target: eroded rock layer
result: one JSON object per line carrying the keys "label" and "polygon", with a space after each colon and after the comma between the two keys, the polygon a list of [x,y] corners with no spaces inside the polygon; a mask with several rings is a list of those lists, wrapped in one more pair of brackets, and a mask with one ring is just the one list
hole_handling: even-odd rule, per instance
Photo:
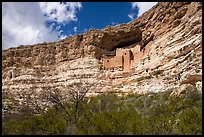
{"label": "eroded rock layer", "polygon": [[[8,96],[13,96],[15,101],[13,105],[15,109],[10,110],[4,107],[3,112],[7,111],[14,112],[18,111],[22,106],[28,106],[35,109],[44,109],[53,105],[47,98],[49,96],[45,89],[59,88],[64,100],[68,99],[68,90],[66,90],[69,86],[82,80],[94,85],[86,96],[88,96],[110,91],[118,93],[126,93],[135,92],[139,93],[156,92],[161,92],[170,89],[179,89],[189,84],[195,84],[201,91],[202,71],[202,4],[197,2],[160,2],[138,18],[126,24],[122,24],[115,26],[107,27],[101,30],[90,30],[85,33],[72,36],[58,42],[44,43],[33,45],[21,46],[2,51],[2,91],[3,97]],[[117,69],[111,70],[104,70],[102,66],[103,57],[112,53],[119,48],[122,50],[134,48],[136,45],[140,45],[141,55],[135,54],[129,72],[125,72]],[[10,101],[3,101],[4,105],[9,106]]]}

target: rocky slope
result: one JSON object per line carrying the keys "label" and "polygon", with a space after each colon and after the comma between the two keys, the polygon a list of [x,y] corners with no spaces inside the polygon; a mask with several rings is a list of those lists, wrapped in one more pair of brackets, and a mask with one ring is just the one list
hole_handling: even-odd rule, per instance
{"label": "rocky slope", "polygon": [[[3,112],[6,111],[14,112],[19,110],[23,106],[27,106],[35,109],[43,109],[53,104],[48,100],[49,94],[45,91],[55,88],[60,89],[63,99],[68,99],[68,90],[69,86],[81,81],[85,81],[92,85],[91,89],[87,95],[94,95],[110,91],[118,93],[127,93],[134,92],[138,93],[155,92],[160,92],[168,90],[179,90],[190,84],[195,84],[201,92],[202,69],[202,4],[197,2],[160,2],[138,18],[126,24],[122,24],[115,26],[107,27],[101,30],[90,30],[83,34],[78,34],[56,42],[22,46],[2,51],[2,92],[4,100],[4,107]],[[101,58],[118,48],[128,48],[140,43],[144,55],[133,64],[131,68],[131,72],[113,71],[101,69]],[[9,109],[9,104],[11,107],[11,96],[14,101],[12,105],[13,109]]]}

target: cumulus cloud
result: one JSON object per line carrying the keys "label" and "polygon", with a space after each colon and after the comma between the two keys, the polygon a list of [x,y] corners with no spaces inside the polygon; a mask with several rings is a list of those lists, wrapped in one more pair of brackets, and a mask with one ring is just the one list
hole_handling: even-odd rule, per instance
{"label": "cumulus cloud", "polygon": [[3,47],[1,48],[5,49],[11,47],[15,47],[20,45],[29,44],[34,44],[40,42],[56,40],[58,39],[58,33],[54,31],[52,31],[52,28],[47,28],[44,24],[45,20],[46,20],[43,15],[38,4],[36,3],[9,3],[9,2],[3,4],[2,9],[3,13],[2,14],[2,43]]}
{"label": "cumulus cloud", "polygon": [[48,18],[48,20],[53,21],[57,21],[59,23],[66,23],[72,21],[77,21],[76,13],[78,9],[79,10],[80,10],[82,6],[80,2],[67,2],[63,3],[51,2],[39,2],[40,7],[43,12]]}
{"label": "cumulus cloud", "polygon": [[157,4],[157,2],[131,2],[131,5],[132,9],[136,9],[136,7],[137,7],[139,11],[138,12],[138,16],[137,14],[138,17],[144,13],[145,12],[152,8],[153,6]]}
{"label": "cumulus cloud", "polygon": [[[45,11],[42,10],[42,6],[40,3],[34,2],[19,2],[21,3],[15,2],[10,3],[8,2],[3,2],[2,5],[2,49],[6,49],[11,47],[15,47],[21,45],[29,45],[44,42],[56,41],[60,38],[63,38],[67,36],[65,35],[61,35],[62,31],[60,29],[60,23],[67,23],[70,21],[75,21],[77,20],[76,15],[76,7],[81,7],[80,3],[61,3],[56,3],[57,7],[53,8],[57,13],[55,14],[51,17],[49,16],[44,16],[45,12]],[[51,18],[54,16],[56,18],[55,22],[53,22],[50,26],[46,26],[46,22],[53,19]],[[66,7],[67,9],[67,4],[69,5],[68,7],[69,8],[66,12],[61,10],[65,10],[64,7]],[[63,17],[58,17],[59,13],[61,13]],[[54,25],[59,25],[56,29],[54,29]],[[47,8],[46,12],[50,10],[50,6],[48,6],[49,10]],[[61,4],[63,8],[62,7],[61,9],[59,4]]]}

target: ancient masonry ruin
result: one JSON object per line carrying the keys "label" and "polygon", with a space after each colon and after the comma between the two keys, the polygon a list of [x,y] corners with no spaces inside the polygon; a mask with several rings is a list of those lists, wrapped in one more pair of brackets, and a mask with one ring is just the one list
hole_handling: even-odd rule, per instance
{"label": "ancient masonry ruin", "polygon": [[132,64],[140,61],[143,55],[143,51],[140,50],[141,46],[139,45],[134,46],[136,47],[126,49],[122,48],[118,48],[115,50],[115,54],[113,53],[103,57],[102,60],[102,68],[105,70],[118,70],[126,72],[130,72]]}

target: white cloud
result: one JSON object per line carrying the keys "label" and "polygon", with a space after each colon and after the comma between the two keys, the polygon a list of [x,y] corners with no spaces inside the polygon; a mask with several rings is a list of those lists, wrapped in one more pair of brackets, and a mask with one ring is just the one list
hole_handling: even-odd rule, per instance
{"label": "white cloud", "polygon": [[137,6],[138,2],[131,2],[131,5],[132,9],[137,8],[135,7],[139,7]]}
{"label": "white cloud", "polygon": [[78,8],[80,10],[82,6],[80,2],[67,2],[63,3],[55,2],[39,2],[40,7],[44,14],[47,16],[48,20],[53,21],[57,21],[59,23],[67,23],[71,21],[77,21],[76,13]]}
{"label": "white cloud", "polygon": [[[11,47],[15,47],[21,45],[30,45],[42,42],[46,42],[57,41],[59,38],[66,37],[66,35],[61,36],[62,31],[61,31],[59,26],[57,26],[57,29],[53,29],[55,25],[59,25],[58,22],[54,22],[48,27],[46,27],[45,22],[51,18],[44,16],[44,13],[41,8],[39,3],[35,2],[3,2],[2,5],[2,49],[7,49]],[[75,14],[76,12],[76,7],[81,7],[80,3],[69,3],[70,12],[66,12],[67,16],[70,17],[71,18],[67,20],[67,17],[63,17],[65,16],[64,14],[62,18],[58,17],[56,21],[66,21],[70,20],[69,21],[73,19],[75,20],[77,19]],[[59,8],[52,8],[59,10]],[[58,3],[58,7],[60,7],[59,5]]]}
{"label": "white cloud", "polygon": [[138,17],[144,13],[145,12],[152,8],[153,6],[157,4],[157,2],[131,2],[131,6],[133,10],[134,9],[137,7],[139,8],[138,15]]}
{"label": "white cloud", "polygon": [[31,44],[42,42],[54,41],[58,39],[58,32],[54,31],[52,31],[52,27],[48,28],[44,25],[45,19],[38,4],[36,3],[31,2],[27,3],[13,3],[15,2],[9,3],[10,2],[6,3],[3,3],[2,12],[3,10],[2,17],[2,48],[5,49],[12,47],[15,47],[20,45]]}
{"label": "white cloud", "polygon": [[134,13],[130,13],[129,15],[128,13],[128,17],[132,20],[134,19],[135,14]]}
{"label": "white cloud", "polygon": [[73,30],[76,34],[77,31],[77,27],[74,27]]}

